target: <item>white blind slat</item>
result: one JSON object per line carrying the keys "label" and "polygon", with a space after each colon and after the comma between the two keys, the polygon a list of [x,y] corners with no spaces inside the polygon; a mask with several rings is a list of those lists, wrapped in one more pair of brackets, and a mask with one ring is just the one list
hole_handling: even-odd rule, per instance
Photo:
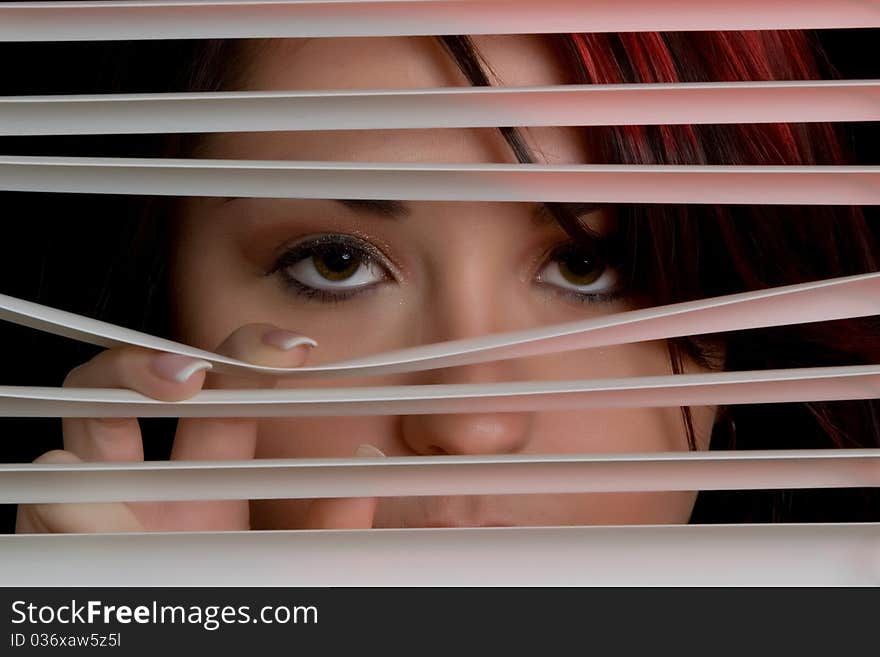
{"label": "white blind slat", "polygon": [[336,363],[292,369],[271,368],[251,364],[115,325],[9,296],[0,294],[0,319],[104,347],[130,345],[182,354],[210,361],[217,371],[243,371],[305,379],[312,378],[399,373],[589,348],[692,335],[859,317],[880,314],[880,273],[830,279],[618,313],[602,317],[530,329],[419,346]]}
{"label": "white blind slat", "polygon": [[250,417],[349,416],[531,411],[612,408],[661,407],[870,399],[880,398],[880,365],[809,368],[561,381],[532,381],[484,384],[450,384],[337,388],[250,390],[204,390],[181,402],[167,402],[151,399],[130,390],[116,389],[0,386],[0,417]]}
{"label": "white blind slat", "polygon": [[446,456],[327,459],[284,459],[236,461],[175,461],[123,463],[29,464],[0,464],[0,504],[40,503],[365,497],[555,493],[597,493],[631,491],[718,490],[880,487],[880,449],[719,452],[681,452],[638,454]]}
{"label": "white blind slat", "polygon": [[23,156],[1,156],[0,161],[0,190],[15,191],[225,197],[385,199],[439,201],[499,201],[703,204],[880,205],[880,166],[693,166],[647,165],[429,164],[182,159],[86,158]]}
{"label": "white blind slat", "polygon": [[282,92],[238,92],[17,97],[0,97],[0,135],[115,134],[305,130],[346,130],[524,126],[575,126],[728,123],[880,121],[880,80],[827,81],[805,81],[619,85],[574,85],[530,88],[470,87],[440,89]]}
{"label": "white blind slat", "polygon": [[453,586],[457,585],[522,586],[540,585],[673,586],[877,585],[880,581],[880,524],[713,525],[521,528],[515,527],[360,530],[47,535],[0,536],[0,580],[7,586],[153,586]]}
{"label": "white blind slat", "polygon": [[526,34],[584,32],[855,28],[880,26],[880,5],[872,0],[685,0],[590,0],[544,0],[538,4],[532,0],[352,0],[345,2],[335,0],[143,0],[122,2],[40,2],[0,3],[0,41],[39,41],[283,37],[358,36],[406,36],[448,34]]}

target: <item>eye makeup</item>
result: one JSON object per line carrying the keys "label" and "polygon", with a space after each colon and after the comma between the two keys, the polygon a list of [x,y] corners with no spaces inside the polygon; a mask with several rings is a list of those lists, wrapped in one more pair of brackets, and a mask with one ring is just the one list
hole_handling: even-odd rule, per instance
{"label": "eye makeup", "polygon": [[[455,242],[444,240],[442,216],[430,216],[446,210],[434,208],[418,222],[431,221],[433,228],[420,237],[405,236],[413,219],[409,210],[404,217],[371,217],[351,216],[374,210],[350,210],[346,202],[314,201],[294,209],[288,204],[266,204],[259,213],[253,213],[252,202],[244,206],[249,209],[236,225],[242,230],[239,238],[243,249],[252,254],[252,262],[261,262],[260,275],[277,277],[285,292],[295,299],[320,303],[338,303],[375,292],[386,285],[420,280],[419,276],[403,275],[420,269],[418,262],[426,254],[419,249],[429,249],[435,258],[435,266],[443,267],[448,255],[436,249],[455,248]],[[496,252],[493,257],[499,262],[514,259],[526,264],[517,276],[560,298],[584,303],[607,302],[618,299],[625,292],[619,266],[624,253],[613,216],[592,206],[566,207],[567,214],[574,217],[582,228],[575,239],[567,236],[545,204],[540,204],[530,213],[530,223],[521,223],[515,214],[510,215],[510,232],[503,224],[497,240],[483,234],[479,238],[510,253],[506,256]],[[370,231],[364,231],[366,221],[370,222]]]}
{"label": "eye makeup", "polygon": [[625,258],[619,236],[616,232],[610,234],[592,233],[587,241],[568,241],[551,247],[543,257],[541,267],[535,277],[535,284],[554,296],[584,303],[611,303],[625,296],[627,288],[622,272],[621,264]]}
{"label": "eye makeup", "polygon": [[[347,234],[326,233],[303,238],[285,250],[276,260],[266,275],[278,275],[289,292],[307,300],[329,303],[344,301],[372,291],[381,285],[394,281],[393,268],[385,254],[366,239]],[[566,242],[556,245],[542,257],[541,268],[535,278],[535,283],[559,295],[584,303],[610,302],[619,298],[623,290],[622,281],[615,263],[619,261],[619,254],[610,246],[616,242],[608,236],[597,237],[588,245]]]}
{"label": "eye makeup", "polygon": [[266,275],[279,275],[288,290],[306,299],[324,302],[338,302],[369,292],[378,286],[393,280],[392,267],[384,254],[367,240],[347,234],[321,234],[303,238],[285,250]]}
{"label": "eye makeup", "polygon": [[600,248],[587,248],[571,243],[558,246],[552,250],[544,265],[536,277],[536,284],[558,296],[563,296],[584,303],[595,303],[612,302],[620,298],[623,288],[619,269],[610,263],[608,258]]}

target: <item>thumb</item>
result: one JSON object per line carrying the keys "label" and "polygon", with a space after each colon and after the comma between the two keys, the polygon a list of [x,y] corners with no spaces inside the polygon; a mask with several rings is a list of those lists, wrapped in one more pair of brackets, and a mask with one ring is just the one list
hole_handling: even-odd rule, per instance
{"label": "thumb", "polygon": [[[364,529],[372,527],[378,499],[374,497],[365,498],[343,498],[319,499],[312,502],[306,515],[304,529]],[[358,447],[354,455],[361,458],[384,458],[385,454],[372,445],[365,444]]]}
{"label": "thumb", "polygon": [[[123,503],[57,503],[55,504],[31,504],[19,506],[16,522],[16,533],[99,533],[122,532],[143,532],[144,528],[129,506]],[[68,464],[81,462],[80,458],[73,453],[60,450],[53,450],[37,458],[34,463]]]}

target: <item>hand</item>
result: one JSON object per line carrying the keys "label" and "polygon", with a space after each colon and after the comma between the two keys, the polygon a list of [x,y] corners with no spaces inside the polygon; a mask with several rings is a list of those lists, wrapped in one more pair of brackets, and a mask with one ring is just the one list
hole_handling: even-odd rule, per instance
{"label": "hand", "polygon": [[[156,531],[245,530],[250,528],[248,500],[167,502],[34,504],[19,506],[16,525],[16,533],[79,533]],[[107,350],[70,372],[64,383],[65,387],[126,388],[158,400],[179,401],[191,397],[204,388],[273,388],[276,380],[272,377],[209,374],[210,364],[202,360],[127,346]],[[143,445],[138,422],[135,418],[116,419],[77,418],[63,420],[63,450],[52,450],[35,459],[35,463],[55,463],[144,461]],[[185,418],[179,420],[171,455],[171,460],[218,460],[255,458],[258,418]],[[303,365],[313,343],[305,337],[264,324],[251,324],[236,330],[214,351],[240,360],[273,367],[298,367]],[[375,498],[315,500],[307,517],[306,528],[352,528],[371,527],[376,504]]]}

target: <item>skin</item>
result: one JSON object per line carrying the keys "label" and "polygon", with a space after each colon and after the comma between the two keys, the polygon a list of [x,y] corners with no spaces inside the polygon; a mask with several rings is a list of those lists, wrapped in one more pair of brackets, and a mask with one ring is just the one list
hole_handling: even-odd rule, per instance
{"label": "skin", "polygon": [[[180,203],[172,267],[177,337],[188,344],[275,366],[318,364],[405,347],[602,316],[641,305],[625,295],[599,301],[587,296],[602,288],[571,290],[554,255],[570,239],[537,203],[412,202],[394,217],[364,207],[331,200],[224,199],[198,198]],[[270,420],[181,420],[172,459],[350,457],[365,443],[390,456],[677,451],[689,448],[679,408],[365,417],[286,418]],[[27,506],[20,511],[18,531],[108,531],[132,529],[197,529],[686,523],[691,513],[695,492],[428,497],[343,500]],[[182,384],[156,375],[158,354],[134,349],[111,349],[72,372],[65,385],[131,388],[160,399],[183,399],[206,387],[327,386],[460,383],[646,376],[672,373],[665,343],[652,342],[401,375],[302,383],[230,378],[199,371]],[[244,88],[258,90],[444,87],[468,84],[434,39],[294,39],[252,45]],[[207,137],[196,155],[210,158],[430,162],[517,162],[498,131],[452,129],[349,132],[228,134]],[[307,296],[290,279],[322,282],[310,256],[277,268],[281,254],[326,234],[345,235],[377,252],[377,264],[358,272],[374,282],[345,299]],[[496,76],[492,83],[514,86],[563,84],[571,81],[542,38],[529,36],[475,37]],[[42,461],[143,459],[136,421],[72,420],[64,422],[65,450],[44,455]],[[569,128],[541,128],[522,131],[540,163],[581,163],[591,161],[578,131]],[[267,344],[265,336],[278,328],[317,340],[318,347],[299,346],[286,350]],[[706,448],[716,412],[711,408],[694,408],[694,428],[699,447]],[[601,210],[583,218],[595,232],[613,233],[614,215]],[[594,284],[614,292],[614,269],[607,266]]]}

